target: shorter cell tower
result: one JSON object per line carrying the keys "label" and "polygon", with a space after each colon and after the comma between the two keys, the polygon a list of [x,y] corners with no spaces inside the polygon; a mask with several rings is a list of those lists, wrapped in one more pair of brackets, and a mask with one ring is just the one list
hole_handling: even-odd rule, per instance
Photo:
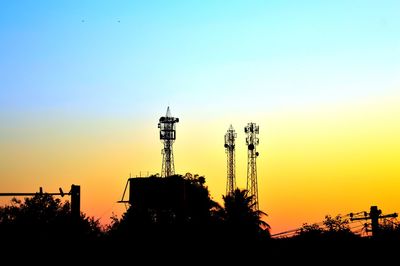
{"label": "shorter cell tower", "polygon": [[164,147],[162,150],[163,159],[162,164],[161,177],[166,177],[174,175],[175,173],[174,167],[173,144],[176,138],[176,134],[175,123],[179,123],[179,118],[175,118],[171,116],[171,113],[169,107],[167,109],[166,116],[159,119],[158,128],[160,128],[160,140],[164,142]]}
{"label": "shorter cell tower", "polygon": [[259,127],[254,123],[249,123],[244,129],[247,136],[246,139],[246,144],[248,147],[248,156],[247,179],[247,188],[249,195],[253,197],[251,203],[254,210],[259,211],[258,199],[258,195],[257,172],[256,159],[260,154],[256,151],[256,147],[259,143],[259,139],[258,137],[259,131]]}
{"label": "shorter cell tower", "polygon": [[225,141],[224,147],[227,154],[227,178],[226,191],[226,195],[234,194],[233,193],[236,188],[235,171],[235,140],[237,136],[237,135],[234,130],[232,125],[230,125],[229,129],[228,129],[224,139]]}

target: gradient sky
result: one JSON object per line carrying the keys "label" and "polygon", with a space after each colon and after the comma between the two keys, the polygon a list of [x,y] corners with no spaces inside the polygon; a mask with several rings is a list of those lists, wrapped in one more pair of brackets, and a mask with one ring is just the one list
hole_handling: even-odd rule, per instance
{"label": "gradient sky", "polygon": [[[237,184],[244,189],[246,183],[247,156],[243,128],[249,122],[256,122],[260,127],[258,170],[260,208],[269,214],[268,220],[274,233],[299,227],[302,223],[320,222],[327,213],[333,215],[368,210],[371,205],[378,205],[384,213],[400,212],[400,33],[400,1],[106,1],[1,1],[0,9],[0,192],[35,192],[40,186],[51,193],[62,187],[67,191],[72,183],[82,186],[82,211],[107,223],[112,213],[120,215],[124,207],[114,202],[120,199],[129,174],[136,175],[160,172],[162,145],[158,138],[158,119],[170,105],[172,114],[180,118],[174,150],[176,172],[183,174],[189,172],[205,175],[212,197],[220,203],[226,182],[226,156],[223,145],[223,136],[231,123],[238,133],[237,146]],[[10,199],[0,199],[5,204]]]}

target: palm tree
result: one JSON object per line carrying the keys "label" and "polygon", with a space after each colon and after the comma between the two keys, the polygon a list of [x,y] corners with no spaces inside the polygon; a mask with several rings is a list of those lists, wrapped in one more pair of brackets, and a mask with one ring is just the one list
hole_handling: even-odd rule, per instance
{"label": "palm tree", "polygon": [[233,193],[223,196],[224,203],[223,216],[225,222],[231,234],[233,234],[241,238],[255,237],[259,237],[265,235],[269,236],[269,231],[270,227],[269,224],[262,220],[262,217],[267,216],[267,214],[260,210],[254,210],[254,203],[252,203],[252,197],[254,196],[249,196],[247,190],[236,189]]}

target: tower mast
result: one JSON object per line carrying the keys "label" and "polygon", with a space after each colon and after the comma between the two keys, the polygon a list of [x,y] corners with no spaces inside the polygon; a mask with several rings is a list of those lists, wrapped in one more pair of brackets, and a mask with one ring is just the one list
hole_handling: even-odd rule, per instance
{"label": "tower mast", "polygon": [[247,189],[249,194],[252,198],[252,204],[253,210],[259,210],[258,197],[257,171],[256,159],[260,154],[256,151],[256,147],[259,143],[259,139],[258,137],[259,131],[259,127],[254,123],[249,123],[244,129],[247,136],[246,139],[246,144],[248,148],[248,155],[247,178]]}
{"label": "tower mast", "polygon": [[162,150],[162,155],[163,155],[161,175],[162,177],[166,177],[171,176],[175,174],[174,163],[173,148],[173,144],[176,138],[176,129],[175,123],[179,123],[179,118],[175,118],[171,116],[170,107],[167,108],[166,116],[159,118],[158,128],[160,128],[160,140],[164,143],[164,147]]}
{"label": "tower mast", "polygon": [[230,125],[230,126],[226,133],[224,138],[225,142],[224,146],[227,154],[227,178],[226,191],[226,195],[232,194],[236,188],[235,171],[235,140],[237,136],[237,135],[234,130],[232,125]]}

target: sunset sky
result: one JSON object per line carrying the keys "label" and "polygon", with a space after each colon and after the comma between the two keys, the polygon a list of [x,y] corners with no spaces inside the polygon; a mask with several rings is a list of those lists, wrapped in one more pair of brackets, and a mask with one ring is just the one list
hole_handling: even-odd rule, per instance
{"label": "sunset sky", "polygon": [[[173,116],[180,118],[174,150],[176,172],[204,175],[213,199],[222,203],[226,182],[226,159],[223,136],[231,123],[238,134],[236,147],[237,183],[243,189],[246,185],[247,152],[245,142],[244,126],[250,121],[260,125],[260,155],[257,160],[260,208],[270,216],[266,219],[275,233],[299,227],[303,224],[322,221],[326,214],[336,215],[368,210],[371,205],[377,205],[385,213],[400,212],[400,1],[221,1],[38,1],[1,1],[0,9],[0,192],[36,192],[41,185],[46,192],[56,192],[60,186],[67,192],[72,184],[82,185],[82,211],[106,224],[113,213],[120,215],[126,208],[115,202],[121,198],[128,177],[160,173],[162,144],[159,139],[157,124],[169,105]],[[1,198],[0,203],[7,204],[10,198]]]}

